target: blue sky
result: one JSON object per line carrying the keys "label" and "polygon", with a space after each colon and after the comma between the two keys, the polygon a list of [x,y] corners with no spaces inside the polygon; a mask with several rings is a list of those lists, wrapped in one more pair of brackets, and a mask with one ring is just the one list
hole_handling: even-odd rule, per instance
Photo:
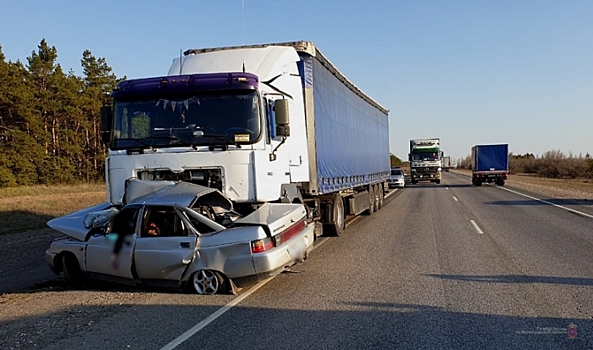
{"label": "blue sky", "polygon": [[138,78],[166,74],[173,58],[183,49],[300,40],[310,40],[354,83],[390,111],[390,130],[391,152],[403,159],[408,157],[408,139],[440,137],[443,151],[455,159],[467,156],[473,144],[509,143],[510,151],[516,154],[533,153],[539,156],[552,149],[576,155],[593,152],[593,1],[549,0],[478,1],[438,0],[331,1],[309,0],[244,0],[244,14],[241,0],[195,1],[82,1],[0,0],[0,43],[7,60],[25,62],[43,38],[58,50],[58,61],[66,71],[71,70],[81,76],[80,60],[85,49],[89,49],[96,57],[104,57],[118,77]]}

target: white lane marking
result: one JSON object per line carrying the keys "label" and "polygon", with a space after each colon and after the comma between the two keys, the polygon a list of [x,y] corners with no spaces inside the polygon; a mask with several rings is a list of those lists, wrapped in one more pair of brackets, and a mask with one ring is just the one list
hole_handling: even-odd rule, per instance
{"label": "white lane marking", "polygon": [[552,206],[566,210],[570,212],[590,218],[593,218],[593,215],[587,214],[567,207],[560,205],[541,199],[524,194],[507,188],[501,187],[497,187],[499,188],[506,191],[517,194],[521,196],[541,202]]}
{"label": "white lane marking", "polygon": [[246,298],[262,287],[271,280],[273,279],[273,277],[259,283],[251,288],[251,289],[233,300],[213,313],[209,316],[194,326],[174,340],[163,347],[161,350],[170,350],[174,349],[179,345],[188,339],[222,315]]}
{"label": "white lane marking", "polygon": [[479,234],[483,234],[483,232],[475,222],[474,220],[470,220],[470,222],[474,228],[477,232]]}
{"label": "white lane marking", "polygon": [[453,198],[455,201],[459,201],[458,200],[454,195]]}
{"label": "white lane marking", "polygon": [[448,190],[449,188],[446,186],[445,188]]}
{"label": "white lane marking", "polygon": [[[249,290],[231,301],[213,313],[184,333],[160,349],[162,350],[172,350],[190,338],[235,306],[276,277],[277,275],[260,282],[255,285]],[[329,240],[329,238],[325,238],[325,239],[315,244],[310,252],[314,251],[316,249]],[[345,225],[347,227],[360,219],[360,215]]]}

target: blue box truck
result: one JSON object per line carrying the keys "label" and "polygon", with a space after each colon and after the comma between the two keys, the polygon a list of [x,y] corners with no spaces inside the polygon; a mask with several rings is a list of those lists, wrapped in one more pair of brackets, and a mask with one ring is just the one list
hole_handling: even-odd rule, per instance
{"label": "blue box truck", "polygon": [[483,182],[493,183],[503,187],[508,176],[509,162],[508,144],[490,144],[488,145],[476,145],[472,147],[471,152],[472,180],[472,184],[475,186],[481,186]]}

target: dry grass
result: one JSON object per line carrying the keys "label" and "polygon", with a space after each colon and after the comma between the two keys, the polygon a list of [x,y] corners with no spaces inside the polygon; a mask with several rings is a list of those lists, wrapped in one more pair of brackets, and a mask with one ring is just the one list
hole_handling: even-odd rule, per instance
{"label": "dry grass", "polygon": [[105,202],[106,198],[105,184],[81,184],[83,185],[59,186],[32,186],[0,189],[0,234],[20,232],[45,227],[46,222],[53,218],[67,214],[92,205]]}

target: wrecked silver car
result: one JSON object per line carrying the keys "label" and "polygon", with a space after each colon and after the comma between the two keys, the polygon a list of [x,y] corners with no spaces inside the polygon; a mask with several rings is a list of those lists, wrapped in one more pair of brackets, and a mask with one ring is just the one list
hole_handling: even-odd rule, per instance
{"label": "wrecked silver car", "polygon": [[[46,253],[46,261],[56,274],[63,273],[65,283],[74,286],[81,286],[87,278],[104,280],[135,285],[156,286],[193,289],[199,294],[213,294],[225,291],[234,292],[236,286],[245,286],[275,275],[304,260],[312,247],[314,239],[313,225],[308,223],[304,206],[300,204],[266,203],[247,216],[242,216],[234,211],[231,201],[215,189],[183,182],[162,182],[133,180],[128,183],[124,207],[118,208],[106,203],[89,208],[49,221],[48,226],[69,236],[53,241]],[[120,234],[124,236],[115,269],[110,263],[115,242]]]}

